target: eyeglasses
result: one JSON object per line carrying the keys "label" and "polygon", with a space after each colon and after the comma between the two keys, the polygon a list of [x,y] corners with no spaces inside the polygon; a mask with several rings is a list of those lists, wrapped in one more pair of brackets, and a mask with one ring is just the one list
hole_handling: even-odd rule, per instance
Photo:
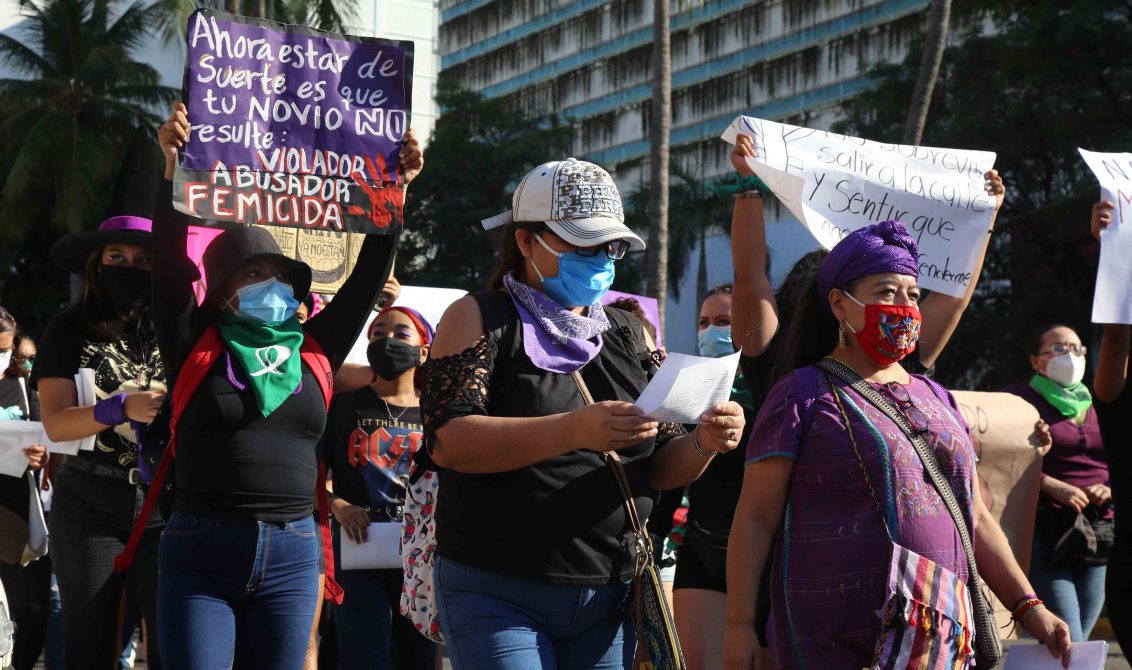
{"label": "eyeglasses", "polygon": [[1076,344],[1053,343],[1048,350],[1039,353],[1038,355],[1046,355],[1051,353],[1061,355],[1068,353],[1083,357],[1087,354],[1087,349],[1084,345]]}
{"label": "eyeglasses", "polygon": [[[614,240],[604,244],[588,247],[577,247],[573,250],[578,256],[585,257],[595,257],[603,248],[608,258],[614,260],[619,260],[625,257],[630,245],[628,241],[624,240]],[[562,253],[552,248],[543,240],[541,235],[534,236],[540,241],[545,249],[557,257],[561,257]]]}
{"label": "eyeglasses", "polygon": [[929,431],[928,419],[914,403],[906,387],[896,382],[890,382],[883,385],[888,395],[895,400],[901,412],[913,427],[913,432],[918,435],[925,433]]}

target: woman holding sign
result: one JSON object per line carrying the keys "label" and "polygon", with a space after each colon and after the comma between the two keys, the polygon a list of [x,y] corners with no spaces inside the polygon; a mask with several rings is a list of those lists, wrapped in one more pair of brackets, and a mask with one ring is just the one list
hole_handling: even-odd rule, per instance
{"label": "woman holding sign", "polygon": [[[971,667],[979,640],[974,633],[975,567],[1002,601],[1016,606],[1016,620],[1068,666],[1069,628],[1037,601],[1004,536],[982,502],[974,476],[975,449],[952,395],[925,377],[906,372],[900,362],[915,350],[920,331],[917,245],[900,222],[885,222],[854,230],[832,249],[811,286],[800,292],[786,340],[785,359],[795,368],[770,391],[752,431],[743,488],[730,535],[725,660],[728,669],[758,668],[753,622],[761,575],[773,554],[769,639],[778,667],[926,667],[927,659],[951,658],[950,667]],[[925,475],[925,462],[939,478]]]}
{"label": "woman holding sign", "polygon": [[[301,325],[294,313],[311,286],[311,267],[284,256],[268,231],[258,225],[227,230],[211,243],[204,256],[207,295],[198,306],[192,289],[198,270],[185,253],[188,219],[172,210],[171,181],[179,148],[192,141],[186,109],[179,101],[158,134],[166,159],[166,179],[159,194],[154,229],[154,293],[162,297],[155,312],[158,339],[174,390],[175,460],[176,487],[172,514],[160,544],[159,635],[162,652],[172,668],[302,668],[319,596],[320,532],[312,514],[320,471],[319,441],[326,424],[329,379],[345,358],[388,277],[399,236],[372,235],[366,238],[355,268],[333,302]],[[424,161],[411,130],[401,151],[401,174],[406,185],[420,170]],[[335,587],[328,578],[327,589],[333,596]]]}
{"label": "woman holding sign", "polygon": [[634,655],[635,627],[628,599],[638,545],[622,491],[603,454],[616,451],[624,465],[626,488],[643,525],[652,509],[657,489],[679,488],[696,478],[716,455],[735,449],[744,426],[741,408],[732,401],[711,407],[691,435],[675,424],[660,425],[634,405],[654,370],[653,345],[639,320],[624,311],[603,308],[600,300],[613,282],[616,261],[645,243],[624,225],[621,199],[610,175],[598,166],[571,158],[541,165],[525,177],[514,195],[512,211],[484,222],[487,228],[506,224],[501,259],[491,289],[456,301],[444,314],[424,372],[422,396],[426,450],[441,469],[436,515],[437,559],[435,578],[441,629],[454,669],[555,667],[560,669],[629,668]]}

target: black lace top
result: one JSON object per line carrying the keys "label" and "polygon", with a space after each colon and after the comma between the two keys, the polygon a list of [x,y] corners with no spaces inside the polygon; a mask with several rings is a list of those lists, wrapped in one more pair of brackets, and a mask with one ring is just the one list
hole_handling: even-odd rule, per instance
{"label": "black lace top", "polygon": [[[476,568],[512,576],[556,583],[599,585],[628,580],[632,575],[628,524],[616,480],[596,451],[573,451],[527,467],[503,473],[471,474],[442,470],[436,512],[438,551],[443,558]],[[425,448],[431,450],[437,430],[451,420],[470,415],[523,417],[544,416],[576,410],[585,404],[571,375],[549,373],[534,366],[524,352],[518,314],[508,295],[495,291],[475,295],[485,322],[486,337],[468,350],[425,363],[421,403],[425,428]],[[611,316],[612,327],[604,334],[601,353],[581,370],[594,399],[634,401],[647,384],[652,364],[639,339],[640,322],[619,311]],[[647,483],[652,456],[669,439],[683,433],[681,425],[664,425],[661,436],[620,451],[641,518],[647,518],[657,494]]]}

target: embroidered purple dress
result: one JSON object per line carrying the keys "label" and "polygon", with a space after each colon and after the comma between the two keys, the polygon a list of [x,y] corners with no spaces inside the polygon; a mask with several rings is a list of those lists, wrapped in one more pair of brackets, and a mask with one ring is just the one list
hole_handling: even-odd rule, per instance
{"label": "embroidered purple dress", "polygon": [[[795,460],[782,530],[774,548],[769,639],[779,668],[862,668],[872,660],[881,628],[877,611],[885,600],[891,543],[865,481],[825,374],[812,368],[797,371],[779,381],[771,391],[755,424],[747,450],[747,463],[781,456]],[[966,580],[968,572],[960,537],[943,502],[924,473],[916,452],[901,430],[859,395],[835,381],[849,395],[845,407],[871,481],[899,544],[932,560]],[[975,457],[968,430],[951,395],[914,374],[907,388],[914,404],[927,417],[931,443],[971,525]]]}

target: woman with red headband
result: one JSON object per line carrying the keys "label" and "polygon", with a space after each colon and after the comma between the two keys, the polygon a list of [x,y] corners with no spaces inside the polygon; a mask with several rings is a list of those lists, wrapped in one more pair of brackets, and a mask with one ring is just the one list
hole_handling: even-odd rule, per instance
{"label": "woman with red headband", "polygon": [[[339,668],[346,670],[429,670],[433,667],[434,647],[398,610],[403,578],[399,555],[400,525],[405,494],[404,481],[423,436],[418,370],[430,351],[434,330],[418,311],[399,306],[384,308],[369,326],[368,358],[374,373],[370,386],[336,395],[330,409],[323,443],[332,471],[330,505],[335,521],[333,525],[337,580],[347,595],[334,612],[339,645]],[[378,561],[351,569],[352,562],[343,566],[342,547],[352,542],[359,549],[381,543],[392,544],[387,563]]]}

